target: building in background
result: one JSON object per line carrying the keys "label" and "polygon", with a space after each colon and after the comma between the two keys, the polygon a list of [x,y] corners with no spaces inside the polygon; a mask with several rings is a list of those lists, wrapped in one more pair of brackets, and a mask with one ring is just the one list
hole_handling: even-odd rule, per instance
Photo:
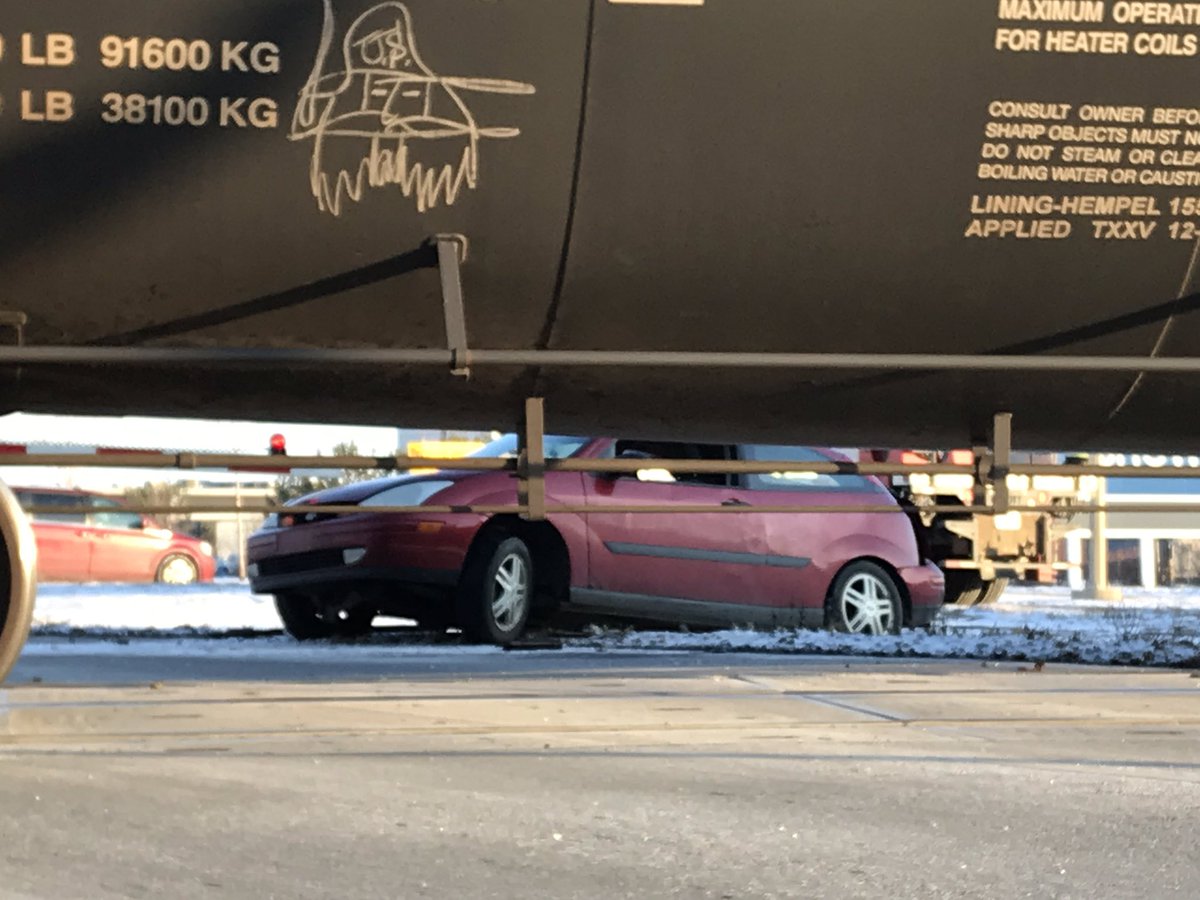
{"label": "building in background", "polygon": [[[264,517],[261,513],[193,512],[188,515],[188,520],[201,528],[213,546],[219,574],[231,575],[238,574],[246,539],[262,522]],[[273,502],[275,498],[275,477],[259,475],[252,477],[236,477],[230,480],[202,479],[193,478],[179,482],[181,489],[180,502],[181,506],[221,503],[254,507]]]}
{"label": "building in background", "polygon": [[[482,435],[477,438],[462,437],[458,438],[426,439],[411,440],[401,445],[405,450],[407,456],[417,458],[460,458],[468,456],[487,445],[492,438],[490,435]],[[435,468],[411,469],[412,474],[426,474],[434,472]]]}
{"label": "building in background", "polygon": [[[1106,466],[1136,465],[1163,468],[1196,470],[1197,477],[1148,478],[1112,477],[1106,479],[1106,495],[1110,508],[1106,533],[1110,583],[1117,586],[1152,588],[1200,584],[1200,513],[1160,511],[1148,512],[1121,512],[1121,505],[1154,503],[1164,505],[1200,504],[1200,456],[1180,456],[1101,454],[1095,459],[1098,464]],[[1079,516],[1068,523],[1062,531],[1067,559],[1078,567],[1070,569],[1069,582],[1074,589],[1081,589],[1087,577],[1091,532],[1087,516]]]}

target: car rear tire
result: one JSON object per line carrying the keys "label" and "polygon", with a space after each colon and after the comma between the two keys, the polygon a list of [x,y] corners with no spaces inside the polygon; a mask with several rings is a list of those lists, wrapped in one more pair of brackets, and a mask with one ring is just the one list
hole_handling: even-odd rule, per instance
{"label": "car rear tire", "polygon": [[285,631],[295,639],[304,641],[331,637],[334,633],[334,627],[330,622],[321,617],[318,607],[314,600],[308,596],[297,594],[276,594],[275,605]]}
{"label": "car rear tire", "polygon": [[532,606],[534,586],[532,557],[525,542],[517,537],[507,536],[501,531],[479,537],[479,543],[472,551],[459,583],[456,600],[457,623],[469,640],[506,646],[519,639],[525,631]]}
{"label": "car rear tire", "polygon": [[156,581],[163,584],[180,585],[188,585],[196,583],[199,579],[199,568],[195,561],[183,554],[172,554],[161,562],[156,573]]}
{"label": "car rear tire", "polygon": [[850,563],[835,578],[827,599],[826,614],[826,627],[839,632],[854,634],[898,634],[902,623],[903,607],[899,588],[889,573],[873,562],[861,560]]}

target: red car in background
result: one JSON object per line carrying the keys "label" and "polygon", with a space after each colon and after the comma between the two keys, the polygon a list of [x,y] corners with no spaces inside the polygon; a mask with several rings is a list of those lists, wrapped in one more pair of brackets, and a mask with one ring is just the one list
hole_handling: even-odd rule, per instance
{"label": "red car in background", "polygon": [[[921,557],[914,525],[881,482],[860,476],[781,473],[757,475],[672,474],[651,468],[629,476],[552,472],[546,475],[547,504],[584,507],[585,513],[553,514],[544,522],[469,513],[376,513],[373,506],[515,505],[517,482],[512,473],[451,471],[362,482],[327,490],[293,501],[294,512],[268,519],[247,545],[253,591],[273,594],[286,631],[301,639],[365,631],[379,614],[410,617],[433,627],[456,625],[473,639],[504,644],[517,640],[531,621],[560,609],[664,623],[701,626],[830,627],[843,631],[879,634],[930,623],[940,610],[944,589],[943,573]],[[547,436],[546,457],[809,461],[845,458],[830,451],[786,446],[704,444]],[[806,505],[889,506],[892,512],[754,513],[753,506]],[[740,513],[610,513],[609,507],[700,505],[747,507]],[[509,434],[484,448],[476,456],[514,456],[517,438]],[[360,506],[360,514],[305,513],[305,506],[322,503]]]}
{"label": "red car in background", "polygon": [[38,552],[37,570],[39,581],[52,582],[158,582],[170,584],[187,584],[212,581],[216,569],[212,546],[205,541],[158,527],[151,519],[123,508],[119,501],[97,494],[81,491],[18,487],[12,489],[22,508],[40,507],[91,508],[89,512],[35,513],[30,517]]}

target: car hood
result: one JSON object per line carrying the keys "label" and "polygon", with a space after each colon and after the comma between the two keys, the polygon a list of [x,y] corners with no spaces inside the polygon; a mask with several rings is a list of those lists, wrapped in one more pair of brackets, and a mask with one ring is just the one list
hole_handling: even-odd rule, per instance
{"label": "car hood", "polygon": [[382,478],[348,484],[326,489],[289,501],[286,506],[323,505],[350,505],[357,504],[369,497],[386,489],[402,484],[426,481],[456,481],[467,473],[460,471],[440,471],[416,476],[403,476]]}

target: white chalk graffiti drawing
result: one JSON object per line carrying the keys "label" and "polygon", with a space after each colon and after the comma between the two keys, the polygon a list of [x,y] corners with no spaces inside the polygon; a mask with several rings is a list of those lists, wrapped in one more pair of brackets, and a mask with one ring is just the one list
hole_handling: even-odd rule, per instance
{"label": "white chalk graffiti drawing", "polygon": [[289,135],[292,140],[312,140],[310,187],[320,210],[339,217],[348,202],[360,202],[367,188],[397,187],[422,213],[441,204],[452,206],[466,189],[474,190],[479,182],[481,144],[486,140],[514,139],[521,133],[517,127],[482,126],[464,99],[469,94],[534,95],[534,85],[512,80],[437,75],[421,58],[415,39],[412,17],[404,2],[383,2],[369,9],[352,22],[341,43],[341,62],[329,62],[336,34],[333,0],[324,0],[324,23],[314,68],[301,91]]}

